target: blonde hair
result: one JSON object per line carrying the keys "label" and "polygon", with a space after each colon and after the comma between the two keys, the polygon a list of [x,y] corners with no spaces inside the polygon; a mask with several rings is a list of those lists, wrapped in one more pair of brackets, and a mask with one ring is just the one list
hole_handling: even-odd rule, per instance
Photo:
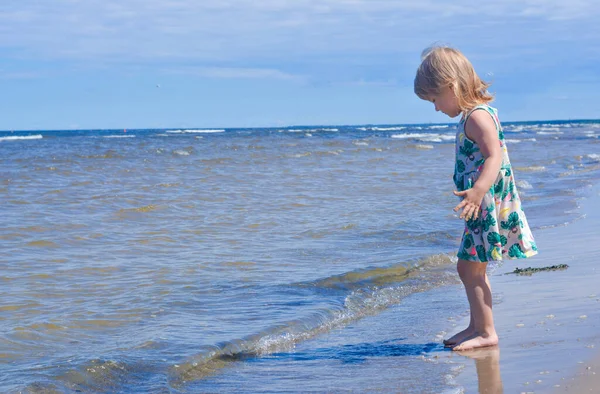
{"label": "blonde hair", "polygon": [[487,90],[490,84],[480,79],[469,60],[457,49],[443,46],[434,46],[424,50],[421,57],[422,61],[417,71],[414,83],[414,93],[423,100],[428,100],[433,96],[439,94],[442,88],[447,87],[452,88],[457,98],[459,108],[463,113],[481,104],[489,103],[495,98]]}

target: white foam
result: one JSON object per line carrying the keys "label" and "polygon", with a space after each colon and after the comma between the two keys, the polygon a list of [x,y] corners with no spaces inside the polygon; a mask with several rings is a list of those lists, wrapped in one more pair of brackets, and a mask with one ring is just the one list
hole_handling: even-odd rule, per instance
{"label": "white foam", "polygon": [[308,129],[282,129],[277,131],[280,132],[289,132],[296,133],[303,132],[307,133],[316,132],[335,132],[340,131],[336,128],[312,128]]}
{"label": "white foam", "polygon": [[415,139],[419,141],[426,142],[434,142],[451,141],[455,141],[455,136],[448,134],[423,133],[422,133],[410,133],[406,134],[395,134],[390,137],[400,139]]}
{"label": "white foam", "polygon": [[564,134],[564,132],[558,131],[537,131],[536,134],[541,135],[559,135]]}
{"label": "white foam", "polygon": [[504,132],[520,132],[525,130],[525,126],[516,126],[508,125],[510,126],[505,126],[503,129]]}
{"label": "white foam", "polygon": [[408,139],[412,138],[416,139],[421,138],[429,138],[433,135],[432,134],[418,133],[410,133],[406,134],[395,134],[391,136],[392,138],[401,139]]}
{"label": "white foam", "polygon": [[[398,126],[394,127],[371,127],[370,129],[374,131],[397,131],[406,129],[406,127],[404,126]],[[360,128],[365,130],[367,129],[365,128]]]}
{"label": "white foam", "polygon": [[531,138],[527,139],[506,139],[505,141],[512,144],[523,142],[534,142],[538,141],[534,138]]}
{"label": "white foam", "polygon": [[517,186],[518,187],[522,189],[532,189],[533,187],[528,181],[522,180],[520,180],[516,182]]}
{"label": "white foam", "polygon": [[530,166],[528,167],[522,167],[518,168],[518,170],[523,171],[539,172],[546,171],[546,167],[544,166]]}
{"label": "white foam", "polygon": [[27,136],[14,136],[0,137],[0,141],[4,141],[21,140],[30,140],[41,139],[44,137],[41,135],[31,135]]}
{"label": "white foam", "polygon": [[[535,127],[541,132],[539,132],[537,133],[544,132],[560,132],[560,128],[558,127],[552,126],[543,125]],[[562,132],[561,133],[562,135]]]}
{"label": "white foam", "polygon": [[443,135],[437,134],[427,138],[417,138],[417,140],[424,142],[435,142],[450,141],[454,141],[456,137],[453,135]]}
{"label": "white foam", "polygon": [[223,129],[187,129],[183,130],[168,130],[164,132],[174,134],[189,133],[218,133],[225,132],[225,130]]}
{"label": "white foam", "polygon": [[589,159],[590,159],[595,162],[600,162],[600,155],[598,154],[589,154],[584,156]]}
{"label": "white foam", "polygon": [[136,136],[134,135],[110,135],[106,136],[103,136],[103,138],[133,138]]}

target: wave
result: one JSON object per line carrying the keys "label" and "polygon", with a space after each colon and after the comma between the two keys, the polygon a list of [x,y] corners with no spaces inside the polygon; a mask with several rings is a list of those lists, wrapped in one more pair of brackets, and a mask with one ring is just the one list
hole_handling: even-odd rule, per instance
{"label": "wave", "polygon": [[356,129],[363,131],[396,131],[403,130],[407,128],[406,126],[402,126],[384,127],[373,126],[371,127],[359,127]]}
{"label": "wave", "polygon": [[423,133],[408,133],[406,134],[395,134],[391,136],[391,138],[400,139],[413,139],[424,142],[437,142],[450,141],[454,141],[456,137],[452,134]]}
{"label": "wave", "polygon": [[529,166],[527,167],[518,167],[515,169],[519,171],[532,172],[541,172],[546,171],[546,167],[544,166]]}
{"label": "wave", "polygon": [[534,142],[538,141],[534,138],[528,138],[524,139],[507,139],[505,140],[506,142],[516,144],[514,143],[529,142]]}
{"label": "wave", "polygon": [[337,128],[306,128],[304,129],[282,129],[277,131],[282,132],[298,133],[302,132],[308,133],[317,132],[337,132],[340,130]]}
{"label": "wave", "polygon": [[411,147],[413,147],[417,149],[425,150],[434,149],[434,147],[433,145],[423,144],[416,144]]}
{"label": "wave", "polygon": [[344,290],[349,292],[342,306],[338,309],[320,310],[305,318],[286,322],[249,336],[221,343],[207,348],[202,352],[180,364],[175,365],[171,370],[172,384],[177,387],[189,381],[201,380],[215,374],[235,362],[268,355],[292,349],[299,343],[347,325],[355,321],[378,313],[399,303],[409,295],[430,290],[448,284],[457,284],[458,280],[453,271],[448,269],[457,259],[449,255],[441,254],[427,257],[408,267],[404,263],[385,268],[376,268],[355,272],[351,272],[315,281],[295,284],[296,286],[313,289],[317,291],[330,290]]}
{"label": "wave", "polygon": [[42,139],[43,137],[42,135],[38,134],[38,135],[18,136],[14,136],[0,137],[0,141],[4,141],[23,140],[29,140]]}
{"label": "wave", "polygon": [[589,159],[593,162],[600,162],[600,154],[588,154],[584,156],[585,158]]}
{"label": "wave", "polygon": [[132,138],[137,137],[134,135],[110,135],[106,136],[103,136],[103,138]]}
{"label": "wave", "polygon": [[181,130],[166,130],[165,133],[174,134],[199,133],[221,133],[226,131],[223,129],[183,129]]}
{"label": "wave", "polygon": [[[344,291],[346,295],[338,307],[317,310],[300,318],[283,322],[242,338],[237,338],[210,346],[201,347],[198,353],[177,363],[170,362],[169,366],[153,366],[127,356],[119,357],[118,361],[97,359],[85,360],[78,362],[64,362],[68,367],[62,370],[52,380],[33,383],[29,388],[54,390],[65,389],[87,392],[126,392],[128,387],[140,387],[149,383],[142,380],[146,375],[140,374],[141,370],[152,370],[156,373],[166,375],[160,379],[176,390],[191,382],[201,380],[217,374],[234,363],[293,349],[296,344],[326,333],[368,316],[374,315],[401,302],[408,296],[450,284],[458,284],[458,279],[452,268],[457,259],[451,255],[440,254],[429,256],[411,263],[402,263],[387,267],[350,272],[314,281],[295,283],[287,285],[320,292],[329,290]],[[160,347],[159,343],[151,341],[142,343],[139,347]],[[409,351],[408,347],[395,349],[386,347],[387,351]],[[426,349],[442,346],[438,344],[428,344]],[[425,349],[419,348],[418,355]]]}

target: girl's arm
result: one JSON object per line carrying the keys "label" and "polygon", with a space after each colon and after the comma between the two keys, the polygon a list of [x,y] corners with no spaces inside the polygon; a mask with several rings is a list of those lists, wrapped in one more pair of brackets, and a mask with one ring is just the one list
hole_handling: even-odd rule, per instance
{"label": "girl's arm", "polygon": [[479,215],[481,202],[485,194],[490,188],[496,180],[502,164],[502,151],[495,123],[490,114],[484,110],[475,110],[466,121],[465,128],[465,132],[468,138],[476,142],[485,160],[481,173],[478,179],[471,189],[460,192],[454,191],[455,195],[463,197],[463,200],[454,208],[454,212],[463,209],[460,218],[471,219],[476,219]]}

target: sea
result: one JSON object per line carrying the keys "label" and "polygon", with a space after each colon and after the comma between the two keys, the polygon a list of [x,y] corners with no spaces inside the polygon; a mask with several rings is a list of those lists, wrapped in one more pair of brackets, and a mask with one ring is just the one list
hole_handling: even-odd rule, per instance
{"label": "sea", "polygon": [[[457,378],[464,367],[459,360],[438,357],[446,351],[440,342],[469,308],[456,272],[456,254],[463,226],[453,209],[460,201],[452,194],[456,124],[301,126],[263,128],[0,131],[0,391],[10,393],[154,393],[356,392],[463,393]],[[600,179],[600,120],[506,122],[503,127],[520,197],[534,234],[558,226],[568,226],[584,216],[579,203]]]}

